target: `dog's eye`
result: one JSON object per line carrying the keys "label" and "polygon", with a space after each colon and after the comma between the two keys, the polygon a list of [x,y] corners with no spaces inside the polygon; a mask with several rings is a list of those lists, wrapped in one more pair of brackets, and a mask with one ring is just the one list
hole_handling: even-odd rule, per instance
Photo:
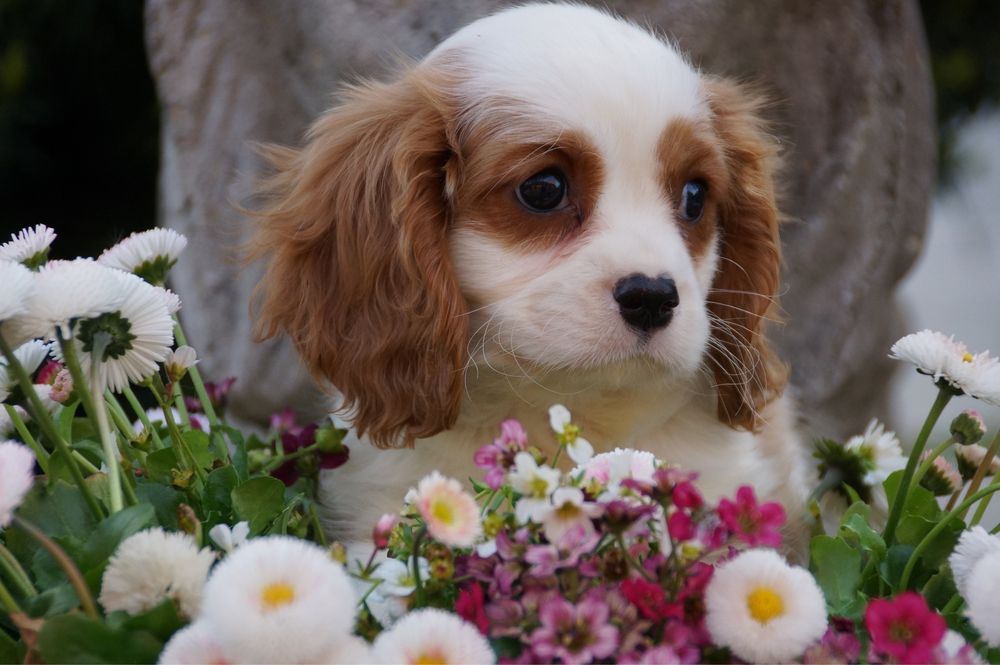
{"label": "dog's eye", "polygon": [[526,207],[535,212],[548,212],[565,207],[567,203],[567,183],[565,177],[558,169],[548,169],[533,175],[519,185],[517,192],[518,199]]}
{"label": "dog's eye", "polygon": [[682,191],[682,196],[680,208],[682,215],[686,221],[693,223],[699,220],[703,212],[707,190],[707,186],[702,180],[694,180],[686,182]]}

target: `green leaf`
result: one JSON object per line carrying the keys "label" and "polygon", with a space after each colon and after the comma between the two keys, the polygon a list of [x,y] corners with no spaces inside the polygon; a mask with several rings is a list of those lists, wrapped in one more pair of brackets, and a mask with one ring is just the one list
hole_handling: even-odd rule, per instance
{"label": "green leaf", "polygon": [[859,511],[845,516],[840,529],[840,535],[850,544],[861,549],[868,550],[880,560],[885,557],[886,546],[882,536],[869,525],[866,519],[866,515]]}
{"label": "green leaf", "polygon": [[4,631],[0,629],[0,663],[8,664],[23,663],[26,650],[26,645],[20,641],[16,641],[12,638]]}
{"label": "green leaf", "polygon": [[[933,521],[943,513],[933,493],[918,485],[911,485],[907,494],[906,505],[903,510],[903,515],[917,515]],[[891,474],[883,483],[890,507],[894,501],[904,471],[900,470]]]}
{"label": "green leaf", "polygon": [[[886,558],[879,567],[880,573],[885,581],[894,589],[898,588],[902,573],[913,552],[914,548],[912,545],[896,544],[889,548],[887,552]],[[919,572],[919,565],[917,569]]]}
{"label": "green leaf", "polygon": [[[18,515],[38,528],[51,537],[62,536],[73,536],[84,542],[96,526],[95,518],[89,510],[78,488],[62,481],[56,481],[49,490],[43,483],[37,483],[29,492],[18,511]],[[5,530],[5,536],[8,547],[20,561],[25,562],[31,560],[39,546],[35,540],[16,527]]]}
{"label": "green leaf", "polygon": [[146,459],[146,474],[150,480],[165,485],[170,485],[171,481],[171,470],[180,467],[176,453],[173,448],[168,447],[161,449],[149,454]]}
{"label": "green leaf", "polygon": [[64,582],[43,591],[36,596],[23,600],[23,607],[28,614],[33,617],[51,617],[65,614],[79,606],[79,600],[77,594],[68,582]]}
{"label": "green leaf", "polygon": [[[228,426],[220,425],[219,429],[226,435],[235,449],[232,454],[232,466],[236,471],[240,480],[245,482],[248,478],[248,471],[249,467],[247,454],[248,444],[240,431]],[[259,441],[255,435],[251,435],[250,441]]]}
{"label": "green leaf", "polygon": [[129,615],[125,613],[116,613],[121,615],[121,627],[130,630],[145,630],[165,642],[176,632],[182,628],[187,622],[179,616],[177,605],[173,599],[167,598],[155,607],[145,612],[134,615]]}
{"label": "green leaf", "polygon": [[931,577],[921,591],[922,595],[926,598],[929,606],[940,611],[947,603],[957,591],[954,581],[950,573],[946,570],[942,570]]}
{"label": "green leaf", "polygon": [[206,525],[206,530],[219,523],[229,523],[232,512],[232,493],[239,483],[237,472],[232,466],[225,466],[212,471],[208,475],[202,500]]}
{"label": "green leaf", "polygon": [[39,633],[38,649],[46,663],[78,663],[83,664],[116,663],[155,663],[163,645],[162,641],[146,631],[131,631],[113,628],[100,621],[78,614],[68,614],[49,619]]}
{"label": "green leaf", "polygon": [[[921,555],[920,567],[926,570],[934,570],[944,563],[953,550],[964,528],[964,523],[958,519],[954,519],[935,536],[925,548]],[[897,541],[902,544],[917,546],[938,523],[938,520],[930,520],[914,515],[906,515],[900,522],[897,531]]]}
{"label": "green leaf", "polygon": [[122,541],[128,537],[142,530],[155,524],[155,510],[150,504],[140,504],[126,508],[102,521],[87,540],[83,550],[79,564],[81,569],[85,572],[96,568],[103,567]]}
{"label": "green leaf", "polygon": [[248,521],[250,525],[251,535],[256,535],[262,532],[281,511],[284,504],[284,484],[275,478],[263,476],[250,479],[239,486],[231,492],[231,498],[233,509],[238,519]]}
{"label": "green leaf", "polygon": [[183,433],[182,437],[192,454],[197,464],[201,467],[207,469],[212,467],[215,457],[210,448],[210,436],[205,432],[193,429]]}
{"label": "green leaf", "polygon": [[138,498],[141,502],[149,504],[153,506],[158,524],[169,530],[174,530],[178,529],[176,508],[187,499],[183,493],[168,486],[143,479],[138,479],[135,490]]}
{"label": "green leaf", "polygon": [[78,399],[72,402],[64,405],[63,409],[59,413],[56,419],[56,423],[57,431],[65,441],[72,441],[72,431],[75,415],[80,403]]}
{"label": "green leaf", "polygon": [[[39,587],[45,589],[66,582],[66,577],[62,568],[46,549],[40,548],[35,553],[31,562],[31,571]],[[72,536],[57,536],[52,538],[66,553],[74,561],[78,561],[84,542]]]}
{"label": "green leaf", "polygon": [[842,539],[821,535],[813,538],[810,545],[811,559],[811,569],[826,598],[830,614],[838,616],[848,616],[854,611],[861,579],[861,554]]}

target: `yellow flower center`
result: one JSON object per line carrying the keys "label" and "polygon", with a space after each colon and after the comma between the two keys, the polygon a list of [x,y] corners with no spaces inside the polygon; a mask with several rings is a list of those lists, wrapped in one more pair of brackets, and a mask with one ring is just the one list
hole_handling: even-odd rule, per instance
{"label": "yellow flower center", "polygon": [[446,525],[450,525],[454,523],[455,519],[455,512],[453,506],[444,500],[439,499],[432,502],[431,513],[436,520]]}
{"label": "yellow flower center", "polygon": [[972,363],[974,359],[974,357],[971,353],[967,352],[965,352],[962,357],[962,361],[966,363]]}
{"label": "yellow flower center", "polygon": [[447,665],[447,662],[443,656],[438,652],[423,652],[418,655],[416,659],[412,661],[413,665]]}
{"label": "yellow flower center", "polygon": [[545,496],[548,488],[548,484],[546,480],[539,476],[534,476],[531,481],[530,485],[533,498],[534,497],[541,498]]}
{"label": "yellow flower center", "polygon": [[292,586],[283,582],[279,582],[268,585],[261,591],[261,600],[267,609],[275,609],[281,606],[291,603],[295,598],[295,592]]}
{"label": "yellow flower center", "polygon": [[784,614],[784,604],[781,596],[771,588],[767,587],[757,587],[747,598],[747,606],[751,615],[757,622],[765,624],[775,618]]}

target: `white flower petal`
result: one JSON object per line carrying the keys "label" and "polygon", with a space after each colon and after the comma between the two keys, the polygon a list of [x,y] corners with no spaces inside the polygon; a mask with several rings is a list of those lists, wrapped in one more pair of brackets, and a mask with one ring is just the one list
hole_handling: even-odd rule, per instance
{"label": "white flower petal", "polygon": [[176,261],[187,245],[186,237],[172,229],[156,228],[134,233],[100,255],[98,262],[107,266],[130,273],[140,269],[145,264],[161,259],[170,264]]}
{"label": "white flower petal", "polygon": [[[12,519],[14,510],[18,507],[33,484],[35,458],[33,452],[25,446],[13,441],[0,442],[0,529],[6,527]],[[7,412],[2,409],[4,417]]]}
{"label": "white flower petal", "polygon": [[5,260],[0,260],[0,282],[3,286],[0,290],[0,333],[8,345],[12,347],[17,347],[32,335],[27,334],[15,333],[13,325],[5,325],[6,321],[26,313],[35,288],[34,278],[35,274],[20,264]]}
{"label": "white flower petal", "polygon": [[32,227],[23,229],[16,234],[11,234],[11,240],[0,246],[0,260],[12,261],[17,263],[34,262],[38,257],[46,254],[50,246],[56,237],[56,233],[50,228],[41,224]]}
{"label": "white flower petal", "polygon": [[566,449],[569,456],[577,465],[585,464],[591,460],[594,454],[594,450],[592,444],[585,438],[578,436],[574,442],[567,445]]}
{"label": "white flower petal", "polygon": [[968,578],[966,599],[968,607],[967,613],[972,623],[991,647],[1000,647],[1000,623],[997,619],[1000,615],[1000,552],[992,551],[978,559]]}
{"label": "white flower petal", "polygon": [[557,433],[563,433],[566,427],[571,421],[571,415],[568,409],[560,403],[549,408],[549,420],[551,428]]}
{"label": "white flower petal", "polygon": [[454,614],[436,609],[422,609],[411,613],[400,620],[390,629],[380,634],[373,645],[374,654],[379,661],[387,663],[411,663],[432,662],[453,665],[477,665],[497,662],[493,650],[475,626],[466,622]]}

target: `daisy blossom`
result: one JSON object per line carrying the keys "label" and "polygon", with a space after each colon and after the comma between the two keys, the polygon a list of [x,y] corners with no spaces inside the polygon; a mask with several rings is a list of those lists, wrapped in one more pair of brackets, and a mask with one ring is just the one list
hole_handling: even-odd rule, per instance
{"label": "daisy blossom", "polygon": [[557,433],[560,444],[566,445],[567,454],[577,464],[585,464],[593,457],[594,453],[592,444],[580,435],[580,428],[571,422],[571,414],[565,406],[556,404],[549,409],[550,426]]}
{"label": "daisy blossom", "polygon": [[319,662],[350,634],[354,621],[355,597],[347,574],[323,549],[304,541],[289,537],[277,536],[253,539],[227,556],[216,568],[205,586],[202,617],[212,628],[221,647],[238,662],[291,663]]}
{"label": "daisy blossom", "polygon": [[0,530],[11,523],[14,511],[24,498],[34,481],[34,470],[35,458],[31,450],[25,446],[13,441],[0,442]]}
{"label": "daisy blossom", "polygon": [[550,508],[549,498],[559,485],[560,477],[559,471],[546,465],[539,466],[530,453],[522,452],[515,455],[514,468],[508,475],[508,481],[515,491],[523,495],[517,502],[515,506],[515,515],[518,522],[523,524],[530,520],[540,522],[539,516]]}
{"label": "daisy blossom", "polygon": [[[47,357],[49,353],[49,345],[37,340],[31,340],[15,349],[14,354],[18,362],[29,376],[33,375]],[[18,382],[14,372],[10,370],[3,358],[0,356],[0,402],[4,401],[18,386]]]}
{"label": "daisy blossom", "polygon": [[936,331],[924,330],[903,337],[891,347],[890,357],[910,362],[922,373],[932,376],[935,382],[944,381],[954,389],[1000,407],[1000,360],[986,352],[972,354],[963,343]]}
{"label": "daisy blossom", "polygon": [[969,528],[962,533],[953,551],[948,560],[957,588],[963,597],[967,598],[971,591],[970,584],[972,577],[972,571],[982,558],[989,554],[1000,552],[1000,537],[992,535],[982,527],[977,525]]}
{"label": "daisy blossom", "polygon": [[863,461],[867,472],[862,481],[871,487],[879,486],[891,473],[905,467],[907,459],[903,454],[899,440],[893,431],[886,431],[884,425],[874,418],[868,424],[863,434],[850,438],[844,445],[845,450],[857,454]]}
{"label": "daisy blossom", "polygon": [[594,529],[591,519],[600,516],[602,509],[600,505],[586,501],[583,493],[579,488],[565,487],[560,487],[551,495],[551,503],[547,509],[538,511],[535,515],[542,524],[545,535],[550,543],[557,543],[566,532],[578,525],[584,528],[588,533],[592,533]]}
{"label": "daisy blossom", "polygon": [[495,663],[496,658],[489,644],[476,627],[453,614],[438,609],[422,609],[409,614],[396,623],[392,628],[380,634],[373,645],[373,652],[379,662],[415,665],[421,663],[441,663],[451,665],[467,664],[472,665]]}
{"label": "daisy blossom", "polygon": [[202,665],[206,663],[217,665],[227,665],[235,662],[226,655],[214,638],[213,629],[206,622],[198,621],[173,634],[165,646],[159,657],[158,663],[162,665]]}
{"label": "daisy blossom", "polygon": [[787,662],[798,657],[810,645],[821,638],[827,629],[825,599],[814,579],[806,570],[788,565],[780,555],[771,550],[756,549],[743,552],[717,569],[705,592],[706,626],[715,641],[730,648],[739,658],[752,662]]}
{"label": "daisy blossom", "polygon": [[457,480],[445,477],[435,470],[419,482],[414,503],[424,519],[430,535],[442,543],[455,547],[471,547],[482,532],[479,516],[479,508],[472,496],[465,492]]}
{"label": "daisy blossom", "polygon": [[336,665],[356,665],[362,663],[375,663],[370,644],[363,639],[352,635],[343,639],[332,652],[326,655],[321,662],[325,664]]}
{"label": "daisy blossom", "polygon": [[0,260],[0,284],[5,285],[0,291],[0,334],[8,345],[12,347],[18,346],[32,336],[29,334],[15,333],[12,326],[5,325],[6,320],[25,314],[35,287],[33,273],[25,267],[15,262]]}
{"label": "daisy blossom", "polygon": [[116,272],[98,264],[90,259],[77,259],[70,261],[50,261],[34,277],[35,286],[30,298],[26,299],[26,312],[4,324],[13,328],[14,334],[27,338],[39,337],[54,338],[58,330],[66,339],[70,336],[71,324],[80,319],[89,319],[118,309],[126,296]]}
{"label": "daisy blossom", "polygon": [[[984,463],[988,450],[980,444],[969,444],[967,445],[956,445],[954,450],[959,471],[964,480],[971,480],[980,466]],[[986,475],[990,476],[995,475],[1000,471],[1000,458],[993,456],[986,470]]]}
{"label": "daisy blossom", "polygon": [[23,229],[16,234],[11,234],[11,240],[0,245],[0,260],[6,260],[19,263],[31,269],[36,269],[44,264],[47,260],[50,246],[56,237],[56,233],[50,228],[41,224],[32,227]]}
{"label": "daisy blossom", "polygon": [[208,533],[209,537],[219,548],[228,553],[246,542],[249,535],[249,523],[246,521],[240,521],[231,528],[227,525],[223,524],[218,524],[211,529]]}
{"label": "daisy blossom", "polygon": [[1000,552],[993,551],[982,556],[973,568],[968,580],[966,600],[968,607],[967,615],[985,640],[993,647],[1000,647],[1000,623],[997,619],[1000,614]]}
{"label": "daisy blossom", "polygon": [[98,360],[100,364],[99,373],[102,393],[105,386],[118,393],[130,382],[139,382],[157,371],[158,363],[166,358],[173,343],[173,322],[157,290],[134,275],[108,269],[113,275],[123,296],[121,304],[113,310],[79,322],[75,341],[85,375],[89,376],[90,368],[95,359],[93,354],[102,337],[107,344]]}
{"label": "daisy blossom", "polygon": [[171,316],[177,313],[182,307],[182,303],[179,296],[171,290],[160,287],[155,287],[157,293],[163,301],[166,307],[168,312]]}
{"label": "daisy blossom", "polygon": [[198,548],[193,538],[183,533],[169,533],[158,527],[134,534],[121,543],[113,555],[103,576],[99,600],[107,611],[123,610],[133,615],[151,609],[168,597],[175,600],[183,614],[191,618],[197,617],[201,603],[202,589],[215,556],[210,550]]}
{"label": "daisy blossom", "polygon": [[166,281],[167,274],[187,245],[186,237],[172,229],[156,228],[134,233],[102,253],[98,259],[99,263],[129,273],[133,273],[152,284],[161,285]]}

